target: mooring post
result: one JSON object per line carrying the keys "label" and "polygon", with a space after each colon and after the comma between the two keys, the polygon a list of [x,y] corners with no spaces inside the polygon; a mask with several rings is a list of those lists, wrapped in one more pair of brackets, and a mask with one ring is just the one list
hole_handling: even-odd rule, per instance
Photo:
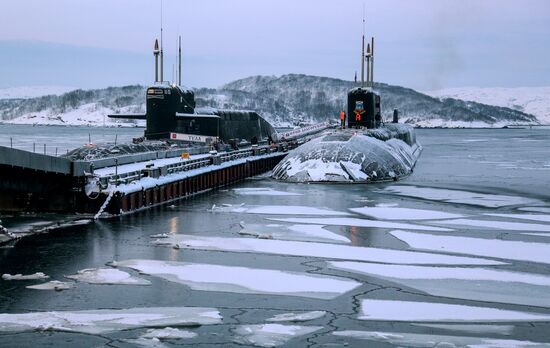
{"label": "mooring post", "polygon": [[115,164],[115,186],[118,186],[118,159],[115,158],[114,160]]}

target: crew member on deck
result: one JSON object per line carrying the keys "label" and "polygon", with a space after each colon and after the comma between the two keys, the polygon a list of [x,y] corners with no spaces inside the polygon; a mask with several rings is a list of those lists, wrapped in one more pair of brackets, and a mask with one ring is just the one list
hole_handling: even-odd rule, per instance
{"label": "crew member on deck", "polygon": [[341,127],[343,130],[345,127],[345,123],[346,115],[344,111],[341,111],[340,115]]}

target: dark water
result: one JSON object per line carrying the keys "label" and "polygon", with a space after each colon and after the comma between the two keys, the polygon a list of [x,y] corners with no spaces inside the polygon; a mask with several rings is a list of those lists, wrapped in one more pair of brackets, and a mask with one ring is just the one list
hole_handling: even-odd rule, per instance
{"label": "dark water", "polygon": [[[548,322],[504,322],[512,327],[508,333],[468,333],[418,326],[411,322],[357,320],[360,299],[380,299],[444,303],[511,310],[550,315],[550,303],[531,305],[462,299],[455,297],[435,296],[376,277],[329,269],[324,258],[180,249],[152,245],[150,235],[160,233],[243,238],[239,233],[242,224],[249,225],[287,224],[266,219],[294,217],[290,214],[285,215],[209,212],[210,207],[226,204],[253,206],[267,205],[321,207],[344,212],[351,208],[396,203],[399,207],[431,210],[479,217],[487,213],[527,213],[517,209],[528,207],[550,207],[550,130],[421,130],[417,134],[424,149],[413,174],[398,184],[461,190],[467,192],[495,194],[530,199],[535,203],[510,205],[495,208],[394,195],[382,190],[396,183],[365,185],[312,185],[279,183],[268,179],[254,178],[236,186],[130,216],[61,229],[20,240],[13,248],[0,249],[0,273],[23,274],[44,272],[57,281],[84,268],[101,267],[112,260],[145,259],[251,267],[337,276],[358,281],[361,286],[330,301],[304,297],[191,290],[188,286],[147,275],[138,275],[152,282],[151,286],[99,285],[76,282],[73,289],[60,292],[33,290],[24,287],[41,281],[0,281],[0,313],[16,313],[145,307],[201,306],[218,308],[223,317],[223,324],[201,326],[190,330],[198,334],[196,338],[164,341],[165,345],[237,346],[235,329],[242,324],[264,324],[266,319],[276,314],[314,310],[328,311],[324,317],[295,325],[322,326],[315,334],[296,337],[285,344],[296,347],[334,345],[389,347],[399,344],[377,340],[371,341],[334,336],[333,331],[352,330],[439,335],[484,337],[550,343]],[[139,337],[146,329],[135,329],[100,335],[88,335],[55,331],[3,332],[0,323],[0,346],[133,346],[125,340]],[[326,229],[350,239],[352,245],[407,250],[408,245],[388,233],[392,229],[333,225]],[[451,235],[501,240],[524,240],[537,243],[549,243],[548,237],[525,236],[518,231],[454,226]],[[550,265],[536,262],[505,260],[506,264],[498,269],[549,276]],[[67,144],[75,144],[90,131],[98,132],[108,139],[117,129],[102,130],[54,127],[55,138],[66,137]],[[241,195],[233,188],[263,188],[300,194],[293,196]],[[49,132],[49,127],[39,127],[41,133]],[[130,138],[135,130],[124,130]],[[0,135],[3,143],[7,133]],[[69,138],[75,133],[78,139]]]}

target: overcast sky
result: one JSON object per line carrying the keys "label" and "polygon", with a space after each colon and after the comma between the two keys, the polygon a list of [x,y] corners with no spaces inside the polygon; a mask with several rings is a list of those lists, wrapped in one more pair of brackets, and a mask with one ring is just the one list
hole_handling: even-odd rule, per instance
{"label": "overcast sky", "polygon": [[[376,37],[375,80],[425,90],[449,87],[476,86],[487,87],[550,86],[550,0],[469,0],[465,1],[437,0],[408,1],[404,0],[374,1],[350,0],[163,0],[165,63],[165,78],[171,79],[178,33],[182,34],[184,59],[184,85],[216,87],[232,80],[253,75],[276,75],[298,73],[334,77],[351,80],[355,71],[360,69],[360,44],[363,4],[366,10],[366,34]],[[155,38],[160,36],[160,0],[18,0],[0,2],[0,87],[24,85],[62,85],[78,87],[97,87],[135,83],[150,83],[154,77],[152,49]]]}

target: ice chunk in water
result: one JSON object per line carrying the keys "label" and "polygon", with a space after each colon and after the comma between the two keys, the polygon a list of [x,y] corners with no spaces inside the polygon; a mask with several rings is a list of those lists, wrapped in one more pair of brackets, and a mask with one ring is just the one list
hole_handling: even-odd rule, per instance
{"label": "ice chunk in water", "polygon": [[482,220],[464,219],[457,219],[455,220],[448,220],[438,221],[437,224],[452,225],[467,226],[480,227],[494,229],[506,230],[519,231],[535,231],[550,232],[550,225],[548,225],[529,223],[510,222],[502,221]]}
{"label": "ice chunk in water", "polygon": [[523,197],[502,195],[477,193],[473,192],[456,190],[443,189],[428,187],[423,187],[400,185],[394,185],[384,189],[383,192],[391,193],[403,196],[453,203],[472,205],[493,208],[516,205],[523,205],[527,204],[542,203],[538,200]]}
{"label": "ice chunk in water", "polygon": [[245,225],[244,223],[240,225],[244,228],[238,233],[245,235],[251,235],[259,238],[266,239],[294,240],[299,241],[313,241],[339,243],[348,243],[352,242],[348,238],[332,232],[325,229],[323,225],[289,225],[271,224],[265,225],[255,224]]}
{"label": "ice chunk in water", "polygon": [[360,273],[391,281],[426,293],[435,296],[491,302],[496,302],[546,307],[550,307],[550,277],[541,275],[480,268],[415,266],[374,264],[358,262],[329,262],[329,268]]}
{"label": "ice chunk in water", "polygon": [[408,244],[411,248],[422,250],[431,250],[441,252],[467,254],[506,259],[550,264],[549,244],[541,243],[487,239],[466,237],[450,236],[439,236],[427,234],[422,234],[404,231],[392,231],[391,234]]}
{"label": "ice chunk in water", "polygon": [[206,264],[198,264],[168,261],[144,260],[128,260],[117,262],[118,267],[127,267],[174,282],[184,284],[195,290],[261,294],[267,294],[297,296],[324,299],[332,299],[361,285],[357,282],[352,280],[327,276],[313,275],[305,273],[282,271],[276,270]]}
{"label": "ice chunk in water", "polygon": [[274,322],[299,322],[312,320],[320,318],[326,315],[326,311],[310,311],[312,312],[296,313],[285,313],[276,315],[270,318],[265,321]]}
{"label": "ice chunk in water", "polygon": [[145,338],[156,338],[161,340],[166,339],[184,339],[193,338],[197,336],[197,334],[193,332],[185,330],[181,330],[176,328],[167,327],[162,329],[150,329],[140,337]]}
{"label": "ice chunk in water", "polygon": [[535,212],[546,213],[550,213],[550,207],[521,207],[517,209],[523,211]]}
{"label": "ice chunk in water", "polygon": [[16,275],[7,274],[3,274],[2,277],[3,280],[36,280],[47,279],[50,277],[42,272],[38,272],[30,275],[14,274]]}
{"label": "ice chunk in water", "polygon": [[233,191],[238,194],[241,195],[250,195],[271,196],[298,196],[303,194],[297,193],[280,191],[274,190],[270,188],[240,188],[238,189],[234,189]]}
{"label": "ice chunk in water", "polygon": [[340,245],[325,243],[266,240],[251,238],[235,238],[205,237],[186,235],[173,235],[169,238],[156,241],[155,244],[162,245],[176,246],[180,248],[255,253],[267,253],[272,254],[347,260],[368,261],[386,263],[409,264],[437,264],[460,265],[495,265],[504,264],[501,262],[478,258],[463,257],[398,250]]}
{"label": "ice chunk in water", "polygon": [[519,219],[538,221],[545,222],[550,222],[550,214],[497,214],[491,213],[493,214],[484,214],[487,215],[506,218]]}
{"label": "ice chunk in water", "polygon": [[141,278],[135,277],[128,273],[114,268],[91,268],[89,269],[84,269],[79,271],[74,275],[68,275],[67,278],[82,282],[93,284],[109,284],[114,285],[118,284],[125,285],[150,285],[151,283],[147,280]]}
{"label": "ice chunk in water", "polygon": [[440,329],[451,331],[471,333],[478,334],[491,334],[510,335],[514,329],[514,325],[503,325],[481,324],[437,324],[413,323],[412,325],[416,326]]}
{"label": "ice chunk in water", "polygon": [[137,308],[113,310],[58,311],[52,312],[37,312],[18,314],[0,314],[0,332],[18,332],[38,330],[50,330],[98,334],[145,327],[173,326],[190,326],[214,324],[221,324],[221,316],[218,310],[214,308],[192,307],[150,307],[146,308]]}
{"label": "ice chunk in water", "polygon": [[218,207],[216,206],[212,208],[212,212],[221,212],[244,213],[255,214],[278,215],[310,215],[333,216],[344,216],[349,215],[349,213],[336,211],[326,208],[322,208],[305,206],[281,205],[267,205],[263,206],[224,206]]}
{"label": "ice chunk in water", "polygon": [[415,322],[466,322],[470,321],[475,322],[504,322],[525,321],[529,322],[542,321],[550,321],[550,315],[530,312],[524,312],[485,307],[476,307],[472,306],[440,303],[391,300],[363,299],[361,302],[361,312],[358,317],[361,320],[371,320]]}
{"label": "ice chunk in water", "polygon": [[550,347],[548,343],[540,343],[529,341],[524,341],[503,339],[499,339],[476,337],[466,337],[442,335],[415,334],[411,333],[397,333],[385,332],[363,331],[345,330],[347,331],[334,331],[333,335],[365,340],[390,343],[397,346],[416,347],[437,347],[454,348],[458,347],[481,348],[501,348],[505,347],[514,348],[521,348],[525,347],[536,348]]}
{"label": "ice chunk in water", "polygon": [[26,288],[39,290],[53,290],[58,291],[65,290],[69,289],[73,287],[73,284],[68,282],[64,282],[53,280],[55,281],[52,281],[40,284],[28,286],[26,286]]}
{"label": "ice chunk in water", "polygon": [[292,325],[270,324],[261,324],[259,325],[243,325],[237,326],[234,330],[234,341],[240,344],[251,345],[263,347],[275,347],[284,344],[292,338],[310,334],[323,328],[320,326],[304,326]]}
{"label": "ice chunk in water", "polygon": [[414,209],[408,208],[386,207],[376,206],[378,207],[371,207],[351,208],[350,211],[382,220],[417,220],[440,219],[447,219],[464,217],[462,215],[430,210]]}
{"label": "ice chunk in water", "polygon": [[452,231],[452,229],[414,224],[399,223],[365,219],[353,218],[270,218],[270,220],[302,224],[315,224],[328,225],[345,226],[368,227],[378,228],[419,230],[428,231],[439,231],[443,232]]}

